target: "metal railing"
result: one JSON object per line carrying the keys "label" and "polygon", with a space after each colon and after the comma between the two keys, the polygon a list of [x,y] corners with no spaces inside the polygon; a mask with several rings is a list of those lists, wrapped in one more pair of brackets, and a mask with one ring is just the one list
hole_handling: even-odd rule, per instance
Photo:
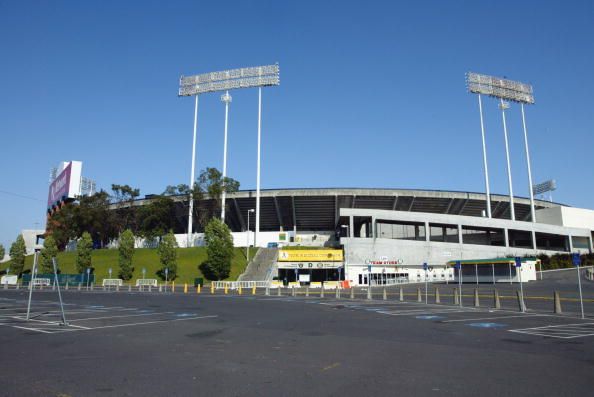
{"label": "metal railing", "polygon": [[270,287],[270,281],[213,281],[214,287],[216,289],[223,289],[227,288],[231,290],[235,290],[241,287],[242,289],[247,288],[252,288],[254,287],[259,288],[263,288]]}

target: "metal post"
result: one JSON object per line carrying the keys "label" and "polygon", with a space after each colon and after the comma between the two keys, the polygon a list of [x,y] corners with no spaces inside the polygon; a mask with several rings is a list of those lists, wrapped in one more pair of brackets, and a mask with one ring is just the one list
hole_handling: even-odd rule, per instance
{"label": "metal post", "polygon": [[511,263],[507,264],[509,265],[509,274],[510,286],[513,282],[512,281],[512,276],[511,267],[512,269]]}
{"label": "metal post", "polygon": [[475,277],[476,283],[478,286],[478,266],[479,265],[475,264]]}
{"label": "metal post", "polygon": [[246,259],[249,264],[249,257],[250,239],[250,233],[251,235],[249,219],[250,219],[250,213],[254,212],[254,209],[249,209],[247,212],[247,227],[246,231],[247,235],[246,254]]}
{"label": "metal post", "polygon": [[520,284],[521,302],[521,306],[522,312],[525,312],[526,308],[524,300],[523,288],[522,277],[522,267],[516,267],[516,271],[518,271],[519,268],[519,280]]}
{"label": "metal post", "polygon": [[505,109],[510,106],[502,100],[504,99],[500,99],[500,108],[502,112],[503,125],[504,131],[504,135],[506,154],[507,168],[509,191],[510,203],[510,207],[511,221],[515,220],[515,211],[514,206],[513,191],[511,169],[511,165],[509,151],[508,138],[506,122]]}
{"label": "metal post", "polygon": [[194,119],[193,138],[192,151],[191,170],[191,174],[189,204],[188,224],[187,247],[191,247],[191,239],[193,224],[193,208],[194,204],[193,195],[195,172],[195,155],[196,149],[197,127],[198,101],[198,94],[195,97],[195,108]]}
{"label": "metal post", "polygon": [[428,279],[427,266],[425,263],[425,303],[428,304]]}
{"label": "metal post", "polygon": [[460,295],[459,300],[459,304],[461,308],[463,306],[462,299],[462,264],[460,264],[459,271],[459,293]]}
{"label": "metal post", "polygon": [[493,282],[493,286],[495,283],[495,277],[494,264],[492,264],[492,272]]}
{"label": "metal post", "polygon": [[33,281],[35,276],[38,263],[38,259],[39,253],[37,250],[34,254],[34,259],[31,274],[31,278],[29,284],[29,296],[27,310],[26,320],[28,321],[30,316],[30,312],[32,296],[33,288]]}
{"label": "metal post", "polygon": [[258,123],[257,154],[257,165],[256,198],[256,220],[254,242],[254,246],[257,246],[258,242],[258,236],[260,229],[260,174],[261,152],[261,120],[262,98],[262,90],[259,86],[258,97]]}
{"label": "metal post", "polygon": [[66,320],[65,315],[61,293],[59,284],[58,279],[57,269],[57,265],[55,257],[51,259],[53,260],[52,261],[54,272],[55,279],[54,277],[56,288],[57,286],[58,295],[61,309],[62,319],[62,325],[68,325],[67,321]]}
{"label": "metal post", "polygon": [[580,271],[580,267],[579,263],[576,267],[577,271],[578,281],[579,292],[580,300],[581,314],[581,318],[584,319],[584,314],[583,299],[581,283]]}
{"label": "metal post", "polygon": [[223,168],[223,175],[222,173],[223,181],[222,202],[221,215],[221,219],[224,223],[225,219],[225,211],[226,189],[225,183],[227,164],[227,145],[228,119],[229,105],[232,99],[227,90],[224,95],[221,96],[221,101],[225,102],[225,116],[224,139],[224,145]]}
{"label": "metal post", "polygon": [[481,134],[482,138],[483,160],[484,174],[485,180],[486,194],[487,214],[488,218],[491,218],[491,208],[490,191],[488,171],[487,156],[486,150],[485,133],[483,117],[482,104],[481,96],[482,95],[478,94],[479,110],[480,114]]}
{"label": "metal post", "polygon": [[525,104],[521,103],[521,108],[522,120],[524,135],[525,150],[527,165],[528,173],[530,201],[531,215],[531,221],[536,223],[535,214],[535,209],[534,196],[532,187],[533,181],[532,183],[531,164],[529,150],[528,145],[527,130],[526,126],[524,109],[524,105]]}

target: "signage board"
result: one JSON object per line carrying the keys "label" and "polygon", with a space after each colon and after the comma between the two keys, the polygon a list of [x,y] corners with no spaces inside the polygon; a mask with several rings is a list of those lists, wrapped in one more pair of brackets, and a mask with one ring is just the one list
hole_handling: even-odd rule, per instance
{"label": "signage board", "polygon": [[522,263],[522,261],[520,257],[515,257],[515,266],[517,267],[521,267]]}
{"label": "signage board", "polygon": [[278,258],[278,262],[343,262],[343,250],[332,249],[312,250],[297,249],[295,250],[279,250]]}
{"label": "signage board", "polygon": [[299,274],[299,282],[310,282],[311,277],[310,274]]}
{"label": "signage board", "polygon": [[81,181],[82,162],[78,161],[73,161],[66,163],[66,165],[50,184],[47,204],[47,208],[50,209],[59,205],[63,201],[67,199],[72,199],[80,195]]}
{"label": "signage board", "polygon": [[579,253],[573,253],[572,256],[572,262],[574,266],[580,266],[581,262],[580,255]]}
{"label": "signage board", "polygon": [[279,269],[336,269],[342,267],[342,262],[278,262],[277,265]]}

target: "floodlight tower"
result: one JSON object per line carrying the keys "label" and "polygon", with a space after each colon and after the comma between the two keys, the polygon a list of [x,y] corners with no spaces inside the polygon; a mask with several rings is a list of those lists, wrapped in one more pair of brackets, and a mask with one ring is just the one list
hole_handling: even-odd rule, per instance
{"label": "floodlight tower", "polygon": [[[482,123],[482,107],[480,101],[480,95],[483,94],[499,99],[502,112],[506,149],[510,202],[510,207],[512,220],[515,220],[515,213],[513,203],[513,196],[509,155],[507,136],[507,129],[505,115],[505,109],[509,108],[509,105],[503,101],[511,101],[521,104],[525,148],[527,164],[529,184],[529,190],[531,206],[531,221],[535,223],[535,210],[533,190],[531,168],[525,119],[524,114],[524,104],[534,104],[533,90],[531,85],[519,82],[470,72],[466,74],[467,89],[471,93],[475,93],[479,95],[479,103],[481,114],[481,128],[483,128]],[[485,164],[485,178],[488,187],[488,175],[486,169],[486,155],[484,147],[484,135],[483,138],[483,145]],[[488,209],[490,212],[490,201],[488,197]],[[489,194],[489,190],[487,186],[487,195]]]}
{"label": "floodlight tower", "polygon": [[223,186],[221,210],[221,219],[224,223],[225,219],[225,210],[226,190],[225,183],[227,164],[227,153],[228,119],[229,105],[232,101],[232,97],[227,90],[221,97],[221,101],[225,103],[225,113],[224,136],[224,145],[223,168],[223,175],[222,173],[223,181]]}
{"label": "floodlight tower", "polygon": [[511,165],[509,152],[509,148],[507,128],[505,110],[509,108],[509,104],[501,99],[499,107],[502,111],[502,115],[504,136],[506,156],[508,183],[510,206],[510,216],[512,221],[516,220],[515,219],[515,213],[514,202],[513,189],[511,169]]}
{"label": "floodlight tower", "polygon": [[[227,92],[233,89],[259,87],[258,136],[257,196],[256,225],[254,244],[255,246],[259,230],[260,218],[259,204],[260,200],[260,162],[261,108],[261,87],[280,85],[279,64],[236,69],[208,73],[186,77],[181,76],[178,96],[195,96],[194,133],[193,139],[190,189],[193,189],[195,182],[194,177],[198,103],[198,96],[205,93],[221,91]],[[193,206],[193,197],[190,197],[187,243],[190,247],[193,224],[192,220]],[[226,173],[226,138],[225,140],[224,177]],[[223,199],[223,212],[225,207],[224,198]],[[221,216],[224,220],[224,211]],[[226,121],[228,115],[226,110]]]}

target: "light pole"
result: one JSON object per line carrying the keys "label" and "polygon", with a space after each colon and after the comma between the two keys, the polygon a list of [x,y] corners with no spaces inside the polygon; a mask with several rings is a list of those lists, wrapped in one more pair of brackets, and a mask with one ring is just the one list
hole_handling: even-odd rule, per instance
{"label": "light pole", "polygon": [[187,247],[191,247],[191,240],[193,225],[193,208],[194,204],[193,193],[195,181],[195,154],[196,150],[197,130],[198,101],[198,95],[196,95],[195,98],[194,126],[193,131],[192,155],[191,164],[191,175],[190,188],[189,205],[188,224]]}
{"label": "light pole", "polygon": [[508,181],[509,197],[510,203],[510,210],[511,220],[514,221],[515,219],[515,212],[514,205],[513,190],[511,170],[511,165],[509,151],[508,137],[506,121],[505,110],[509,108],[509,104],[502,99],[500,99],[500,103],[499,107],[502,112],[503,127],[504,133],[504,137],[506,156],[507,169]]}
{"label": "light pole", "polygon": [[[527,156],[529,180],[531,180],[531,175],[530,164],[527,141],[527,137],[523,107],[524,104],[534,104],[533,90],[531,85],[497,77],[469,72],[466,75],[466,81],[468,92],[479,95],[479,105],[481,108],[481,123],[482,121],[482,106],[480,96],[482,94],[490,96],[499,99],[502,112],[504,131],[507,165],[510,201],[510,207],[511,219],[515,221],[515,211],[513,203],[513,196],[511,172],[506,124],[505,111],[510,106],[504,101],[513,101],[522,105],[522,118],[524,129],[525,146]],[[534,203],[531,193],[531,205],[532,219],[534,222]],[[486,172],[486,156],[484,146],[484,135],[483,138],[483,146],[485,167]],[[530,188],[532,192],[532,185],[530,182]]]}
{"label": "light pole", "polygon": [[480,115],[481,132],[482,142],[483,158],[484,176],[485,180],[486,194],[487,214],[488,218],[491,218],[491,208],[490,191],[488,171],[487,157],[485,137],[485,131],[484,126],[482,106],[482,101],[481,96],[482,95],[478,94],[479,109]]}
{"label": "light pole", "polygon": [[224,145],[223,168],[223,172],[222,176],[223,180],[222,203],[221,214],[221,219],[224,223],[225,219],[225,211],[226,191],[225,180],[227,173],[227,153],[228,121],[229,105],[232,101],[232,97],[227,90],[221,97],[221,101],[225,103],[225,113],[224,136]]}
{"label": "light pole", "polygon": [[529,151],[528,144],[527,130],[526,125],[524,107],[524,103],[521,103],[521,110],[524,138],[525,150],[527,165],[529,184],[530,199],[531,213],[531,220],[533,223],[536,222],[535,215],[535,209],[534,198],[532,177],[531,170],[531,164]]}
{"label": "light pole", "polygon": [[[276,86],[280,85],[279,66],[278,64],[269,65],[235,69],[206,73],[187,77],[181,76],[179,83],[178,96],[195,96],[195,106],[194,131],[192,153],[192,163],[190,189],[193,190],[194,184],[195,153],[197,124],[198,102],[198,95],[206,93],[223,91],[227,92],[233,89],[248,88],[259,87],[258,126],[258,161],[257,184],[257,213],[256,234],[259,230],[260,172],[260,143],[261,121],[261,87]],[[193,199],[190,195],[190,199],[188,222],[188,246],[190,245],[192,232]]]}
{"label": "light pole", "polygon": [[246,257],[248,264],[249,262],[249,258],[250,238],[250,213],[252,213],[256,211],[253,209],[249,209],[247,212],[247,223],[246,234],[247,232],[246,239],[246,243],[247,241],[246,248]]}

